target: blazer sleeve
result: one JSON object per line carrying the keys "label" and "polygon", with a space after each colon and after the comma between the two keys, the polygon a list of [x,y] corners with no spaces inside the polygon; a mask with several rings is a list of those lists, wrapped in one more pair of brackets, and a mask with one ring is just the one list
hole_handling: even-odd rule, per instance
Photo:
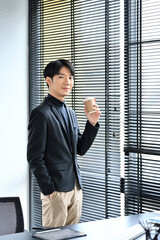
{"label": "blazer sleeve", "polygon": [[98,123],[94,126],[87,120],[83,134],[81,134],[79,128],[78,129],[78,136],[77,153],[80,155],[84,155],[88,150],[91,146],[97,134],[99,127],[99,123]]}
{"label": "blazer sleeve", "polygon": [[36,110],[33,110],[31,114],[28,128],[29,132],[27,150],[27,159],[30,165],[31,169],[37,180],[39,186],[43,194],[46,195],[50,194],[55,191],[54,190],[54,184],[49,174],[45,164],[45,158],[44,160],[46,146],[47,132],[47,120],[45,116],[40,112],[35,109]]}

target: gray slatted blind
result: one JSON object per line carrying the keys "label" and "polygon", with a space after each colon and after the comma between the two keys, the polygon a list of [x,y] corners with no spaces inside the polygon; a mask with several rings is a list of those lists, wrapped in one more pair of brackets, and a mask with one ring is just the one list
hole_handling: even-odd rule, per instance
{"label": "gray slatted blind", "polygon": [[[73,63],[76,72],[72,94],[66,98],[67,105],[75,109],[81,131],[83,131],[86,120],[84,112],[83,101],[84,97],[89,96],[95,96],[100,107],[102,112],[100,120],[100,129],[96,138],[92,146],[85,156],[78,156],[78,160],[81,170],[82,180],[84,188],[83,193],[84,195],[81,222],[118,216],[120,215],[120,40],[119,36],[120,22],[120,1],[91,0],[93,1],[80,0],[72,1],[68,0],[46,1],[48,0],[34,1],[30,1],[30,110],[42,100],[48,91],[42,73],[45,66],[48,62],[60,58],[65,58],[69,60]],[[39,196],[39,189],[33,176],[31,174],[31,196],[32,214],[31,225],[37,226],[41,224],[40,220],[41,214],[41,204]]]}
{"label": "gray slatted blind", "polygon": [[[42,95],[41,90],[42,86],[41,77],[41,47],[40,43],[41,39],[41,18],[40,16],[41,2],[35,1],[30,1],[29,4],[29,46],[30,44],[29,51],[29,113],[35,107],[39,104],[41,103]],[[41,225],[41,209],[40,194],[38,185],[36,180],[32,173],[30,171],[30,224],[29,222],[30,228]]]}
{"label": "gray slatted blind", "polygon": [[125,55],[126,59],[125,66],[125,90],[126,94],[125,103],[125,131],[126,139],[125,144],[126,160],[125,189],[125,201],[126,205],[125,210],[126,214],[130,214],[153,211],[160,209],[160,135],[160,10],[160,2],[157,0],[133,0],[125,1]]}
{"label": "gray slatted blind", "polygon": [[105,30],[105,1],[78,1],[80,0],[74,2],[74,39],[75,43],[74,47],[75,53],[75,57],[74,62],[76,75],[75,80],[75,94],[74,98],[75,104],[75,111],[76,111],[80,128],[84,129],[86,118],[84,113],[83,100],[86,96],[92,96],[96,97],[98,103],[103,113],[100,122],[101,127],[100,128],[97,136],[92,146],[85,156],[78,157],[78,161],[81,169],[81,174],[84,187],[83,198],[82,221],[87,221],[97,219],[101,219],[106,217],[106,197],[105,184],[106,180],[105,171],[105,126],[104,115],[105,101],[104,103],[105,95]]}
{"label": "gray slatted blind", "polygon": [[120,52],[121,48],[120,43],[121,43],[120,34],[120,0],[110,0],[106,2],[106,27],[105,31],[106,37],[106,48],[105,65],[106,77],[105,86],[106,90],[105,97],[105,118],[106,136],[105,141],[106,163],[106,196],[107,216],[108,218],[113,217],[120,216],[121,212],[120,207],[121,202],[120,195],[120,172],[121,156],[120,151],[121,129],[121,123],[120,114],[121,110],[120,75]]}

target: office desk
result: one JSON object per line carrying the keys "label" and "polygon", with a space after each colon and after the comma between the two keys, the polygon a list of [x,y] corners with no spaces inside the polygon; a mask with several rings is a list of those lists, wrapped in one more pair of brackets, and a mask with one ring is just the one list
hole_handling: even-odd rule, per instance
{"label": "office desk", "polygon": [[[160,218],[160,212],[155,212],[157,213],[148,213],[128,216],[101,220],[77,224],[63,227],[64,228],[68,228],[83,232],[87,234],[87,236],[76,238],[73,239],[86,240],[111,240],[115,235],[123,233],[124,230],[132,226],[133,225],[138,223],[138,220],[142,219],[149,219],[150,217],[159,216]],[[0,235],[0,240],[37,240],[31,236],[33,232],[31,232],[25,231],[27,232],[20,233],[1,236]],[[142,236],[136,239],[138,239],[138,240],[142,239],[142,240],[146,237]]]}

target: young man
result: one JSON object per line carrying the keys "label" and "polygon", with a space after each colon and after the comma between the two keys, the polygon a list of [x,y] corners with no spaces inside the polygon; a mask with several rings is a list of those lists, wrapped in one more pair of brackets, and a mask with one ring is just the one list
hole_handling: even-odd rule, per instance
{"label": "young man", "polygon": [[75,112],[71,109],[67,107],[64,101],[65,97],[68,96],[73,86],[74,69],[72,65],[69,61],[62,59],[49,63],[44,70],[44,77],[49,88],[49,92],[48,95],[41,104],[32,111],[31,114],[28,128],[29,132],[29,137],[27,151],[27,159],[40,187],[42,204],[42,226],[55,227],[78,223],[81,215],[82,201],[82,186],[79,167],[77,163],[77,154],[81,155],[85,154],[92,144],[97,133],[99,126],[98,122],[100,115],[100,111],[97,105],[95,103],[94,108],[95,112],[91,114],[87,113],[86,108],[84,108],[87,119],[86,125],[83,134],[80,133]]}

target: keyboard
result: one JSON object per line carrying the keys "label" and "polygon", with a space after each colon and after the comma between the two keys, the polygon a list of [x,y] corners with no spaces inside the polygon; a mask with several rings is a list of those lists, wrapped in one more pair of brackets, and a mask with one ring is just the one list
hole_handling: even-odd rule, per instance
{"label": "keyboard", "polygon": [[136,224],[131,227],[125,230],[121,233],[118,235],[112,238],[114,239],[111,240],[133,240],[144,234],[145,232],[141,225],[140,224]]}

